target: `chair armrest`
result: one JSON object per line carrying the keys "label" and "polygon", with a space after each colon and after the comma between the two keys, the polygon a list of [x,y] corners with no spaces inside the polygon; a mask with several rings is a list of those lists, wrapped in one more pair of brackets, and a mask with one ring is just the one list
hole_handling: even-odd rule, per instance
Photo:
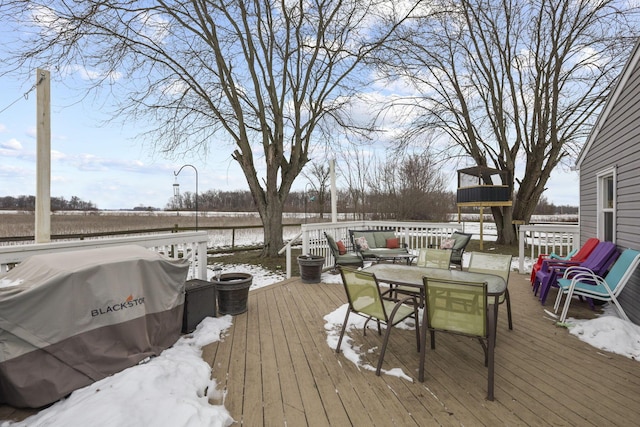
{"label": "chair armrest", "polygon": [[575,266],[579,266],[580,263],[573,261],[565,260],[549,259],[551,258],[542,260],[542,265],[540,269],[542,271],[548,271],[552,269],[558,270],[562,271],[570,267]]}
{"label": "chair armrest", "polygon": [[571,277],[570,287],[573,288],[575,287],[576,283],[580,282],[583,283],[597,285],[606,283],[604,279],[600,276],[588,269],[584,269],[583,271],[578,272]]}
{"label": "chair armrest", "polygon": [[592,275],[597,276],[592,270],[586,267],[576,266],[571,266],[564,271],[563,278],[568,279],[566,278],[571,278],[575,275]]}

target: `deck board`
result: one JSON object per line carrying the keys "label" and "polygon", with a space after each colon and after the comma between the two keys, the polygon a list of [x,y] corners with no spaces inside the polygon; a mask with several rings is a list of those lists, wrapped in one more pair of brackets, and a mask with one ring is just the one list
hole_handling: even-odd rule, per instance
{"label": "deck board", "polygon": [[[505,305],[500,307],[496,353],[495,402],[486,401],[486,369],[483,365],[483,351],[476,341],[443,334],[437,336],[436,350],[427,349],[426,382],[417,382],[418,353],[415,348],[414,330],[393,330],[382,369],[401,368],[413,381],[390,375],[375,376],[373,371],[359,368],[327,345],[323,317],[346,302],[341,284],[304,284],[297,278],[253,291],[250,296],[249,311],[271,311],[269,316],[261,315],[259,322],[270,321],[272,330],[259,337],[262,358],[271,357],[269,361],[261,360],[262,367],[276,364],[281,377],[277,384],[288,389],[279,392],[285,409],[283,419],[278,411],[266,412],[262,425],[291,425],[289,407],[302,411],[295,420],[296,425],[322,426],[327,425],[381,426],[396,425],[595,425],[635,425],[635,420],[640,419],[640,381],[637,362],[624,357],[593,348],[569,334],[566,329],[555,326],[542,309],[551,310],[551,304],[542,307],[532,293],[526,276],[512,274],[510,285],[515,330],[508,331]],[[250,383],[238,384],[228,380],[227,386],[245,390],[245,411],[254,410],[266,401],[273,402],[274,395],[259,397],[259,390],[270,390],[274,385]],[[351,333],[352,338],[364,349],[379,347],[382,338],[372,331],[366,335]],[[234,365],[232,360],[218,364],[216,359],[229,353],[216,351],[212,360],[214,378],[224,378],[226,373],[222,367]],[[363,363],[376,364],[378,354],[375,350],[363,356]],[[233,417],[247,425],[252,425],[244,412],[231,412]],[[588,309],[577,304],[573,314],[593,315]],[[227,408],[231,411],[239,406],[229,404],[238,394],[227,395]],[[234,317],[233,330],[241,326],[238,319],[244,315]],[[210,346],[229,346],[221,341]],[[286,394],[299,392],[299,399]]]}
{"label": "deck board", "polygon": [[[421,426],[500,425],[519,426],[635,426],[640,418],[640,370],[637,361],[592,347],[555,325],[543,309],[551,310],[555,294],[551,294],[544,308],[533,294],[527,276],[515,273],[510,276],[509,287],[512,301],[514,330],[507,330],[506,306],[500,306],[495,364],[495,402],[486,401],[487,374],[482,350],[476,340],[438,333],[435,350],[427,349],[425,383],[416,381],[419,360],[414,331],[393,329],[382,369],[400,368],[410,379],[384,374],[379,377],[372,371],[357,366],[327,344],[324,316],[347,302],[340,284],[303,284],[298,277],[250,292],[247,312],[233,317],[233,324],[220,340],[205,347],[202,356],[212,367],[212,376],[225,396],[222,402],[240,426]],[[362,349],[363,361],[375,367],[382,338],[372,330],[364,337],[360,330],[349,334]],[[30,413],[0,405],[0,419],[20,419]],[[575,302],[569,315],[584,318],[594,315],[586,304]]]}

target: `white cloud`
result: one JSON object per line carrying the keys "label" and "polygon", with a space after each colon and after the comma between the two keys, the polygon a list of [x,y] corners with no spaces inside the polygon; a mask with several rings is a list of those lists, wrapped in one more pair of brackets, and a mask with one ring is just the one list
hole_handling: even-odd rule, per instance
{"label": "white cloud", "polygon": [[13,150],[18,151],[23,149],[21,142],[14,138],[12,138],[7,141],[3,143],[0,144],[0,148],[8,150]]}
{"label": "white cloud", "polygon": [[80,65],[75,64],[71,69],[79,75],[81,79],[91,81],[96,80],[100,80],[104,79],[113,82],[118,80],[122,78],[122,73],[114,71],[107,72],[100,70],[92,70]]}

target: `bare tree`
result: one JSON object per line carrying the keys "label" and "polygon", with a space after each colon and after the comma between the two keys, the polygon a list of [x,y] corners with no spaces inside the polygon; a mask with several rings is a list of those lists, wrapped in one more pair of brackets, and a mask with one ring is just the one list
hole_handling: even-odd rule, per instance
{"label": "bare tree", "polygon": [[87,0],[76,2],[41,0],[5,0],[0,5],[3,25],[12,25],[23,38],[21,46],[11,45],[11,51],[17,52],[13,66],[22,69],[47,64],[59,72],[82,68],[100,74],[93,87],[110,84],[120,104],[116,115],[153,125],[148,135],[160,151],[179,155],[192,150],[221,150],[213,143],[222,139],[234,146],[232,157],[242,168],[264,226],[265,255],[276,255],[282,244],[282,210],[292,184],[309,159],[309,148],[336,125],[349,126],[351,121],[344,109],[360,85],[360,68],[366,59],[388,39],[408,17],[420,0],[396,7],[393,2],[382,0],[330,0],[319,2],[260,0],[165,0],[146,2]]}
{"label": "bare tree", "polygon": [[400,220],[445,220],[453,207],[449,202],[450,198],[446,196],[446,186],[439,168],[435,166],[430,154],[426,152],[421,154],[397,155],[382,160],[378,160],[369,181],[369,187],[371,188],[370,207],[380,218],[392,218]]}
{"label": "bare tree", "polygon": [[325,205],[329,194],[330,176],[330,169],[329,164],[312,162],[308,165],[309,169],[308,172],[303,171],[302,174],[308,180],[308,184],[312,187],[317,197],[315,201],[319,211],[319,218],[324,218]]}
{"label": "bare tree", "polygon": [[512,224],[513,218],[528,221],[544,191],[551,172],[578,152],[638,34],[638,9],[635,4],[617,0],[540,0],[535,2],[511,0],[437,0],[431,4],[434,13],[406,31],[400,40],[379,59],[388,76],[406,79],[413,84],[419,95],[405,104],[411,106],[416,119],[405,141],[426,133],[438,131],[435,137],[448,141],[447,156],[471,159],[479,166],[487,166],[509,172],[511,191],[517,190],[513,207],[492,207],[500,243],[510,244],[517,240]]}
{"label": "bare tree", "polygon": [[362,150],[355,146],[351,149],[347,150],[341,150],[338,155],[341,161],[337,163],[337,168],[347,184],[347,194],[348,205],[347,209],[353,213],[353,219],[365,219],[367,212],[367,197],[369,189],[370,179],[369,173],[375,166],[375,157],[371,152]]}

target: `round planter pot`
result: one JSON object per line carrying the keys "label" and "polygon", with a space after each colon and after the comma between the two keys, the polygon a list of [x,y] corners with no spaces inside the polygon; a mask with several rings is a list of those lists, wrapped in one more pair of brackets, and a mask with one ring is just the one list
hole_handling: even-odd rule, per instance
{"label": "round planter pot", "polygon": [[249,289],[252,283],[253,275],[246,273],[232,273],[221,274],[219,279],[213,278],[211,281],[215,284],[217,293],[218,303],[218,312],[223,315],[227,314],[234,315],[240,314],[247,311],[247,304]]}
{"label": "round planter pot", "polygon": [[321,283],[321,274],[325,259],[325,258],[321,256],[311,255],[302,255],[297,257],[301,278],[303,283]]}

